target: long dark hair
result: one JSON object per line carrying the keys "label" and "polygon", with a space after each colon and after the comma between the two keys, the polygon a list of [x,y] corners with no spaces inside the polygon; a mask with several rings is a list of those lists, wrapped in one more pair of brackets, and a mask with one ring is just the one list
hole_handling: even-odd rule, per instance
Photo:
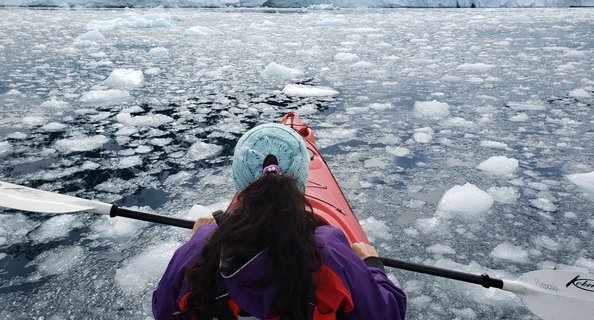
{"label": "long dark hair", "polygon": [[296,179],[290,176],[268,173],[250,185],[239,194],[234,208],[225,214],[225,218],[202,251],[203,259],[195,263],[186,274],[192,286],[192,292],[188,301],[190,313],[202,319],[215,317],[213,308],[215,299],[220,260],[225,261],[229,259],[240,265],[256,255],[260,251],[267,249],[268,261],[278,288],[275,304],[275,310],[282,320],[303,320],[309,317],[309,302],[316,288],[311,274],[320,268],[322,263],[319,248],[314,239],[316,223],[311,207],[302,192],[298,189]]}

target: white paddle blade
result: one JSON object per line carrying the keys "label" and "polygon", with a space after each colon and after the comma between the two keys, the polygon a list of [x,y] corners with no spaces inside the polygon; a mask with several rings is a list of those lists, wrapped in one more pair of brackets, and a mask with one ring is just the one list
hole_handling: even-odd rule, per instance
{"label": "white paddle blade", "polygon": [[67,213],[84,211],[105,214],[109,214],[112,205],[100,202],[83,199],[55,193],[26,187],[4,182],[0,182],[0,206],[29,212],[52,213]]}
{"label": "white paddle blade", "polygon": [[504,280],[504,285],[502,289],[516,293],[529,310],[539,317],[544,320],[563,320],[592,319],[594,316],[594,274],[583,272],[562,271],[554,270],[539,270],[526,273],[516,281],[508,281]]}

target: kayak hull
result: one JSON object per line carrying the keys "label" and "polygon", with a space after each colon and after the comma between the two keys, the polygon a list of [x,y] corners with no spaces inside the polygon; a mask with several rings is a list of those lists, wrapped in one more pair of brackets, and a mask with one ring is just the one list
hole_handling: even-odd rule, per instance
{"label": "kayak hull", "polygon": [[292,128],[303,138],[310,153],[310,164],[308,182],[305,193],[307,199],[313,207],[313,212],[319,221],[333,226],[343,231],[350,243],[363,242],[367,243],[369,242],[358,220],[352,211],[344,195],[326,162],[317,149],[314,132],[312,128],[304,125],[298,116],[293,113],[288,113],[281,119],[280,123]]}

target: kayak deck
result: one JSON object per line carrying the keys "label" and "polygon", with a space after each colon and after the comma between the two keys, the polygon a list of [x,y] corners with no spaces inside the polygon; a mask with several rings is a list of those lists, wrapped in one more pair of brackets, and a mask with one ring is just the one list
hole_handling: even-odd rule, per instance
{"label": "kayak deck", "polygon": [[357,242],[369,242],[355,215],[353,213],[343,193],[325,161],[317,149],[313,129],[303,124],[299,117],[293,113],[288,113],[281,119],[280,123],[288,126],[295,130],[304,140],[311,157],[309,172],[308,182],[305,193],[306,197],[312,206],[316,217],[322,222],[341,229],[351,244]]}

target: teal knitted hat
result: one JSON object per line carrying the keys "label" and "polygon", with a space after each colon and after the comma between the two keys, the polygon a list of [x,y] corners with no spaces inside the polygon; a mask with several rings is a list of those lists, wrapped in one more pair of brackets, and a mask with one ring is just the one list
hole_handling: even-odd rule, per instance
{"label": "teal knitted hat", "polygon": [[280,168],[283,174],[292,176],[297,179],[299,189],[304,192],[307,184],[309,164],[310,161],[308,152],[305,144],[301,137],[292,129],[283,125],[270,123],[257,126],[244,134],[239,140],[235,148],[232,167],[234,184],[238,192],[243,191],[247,186],[261,177],[263,164],[266,157],[272,155],[276,157]]}

